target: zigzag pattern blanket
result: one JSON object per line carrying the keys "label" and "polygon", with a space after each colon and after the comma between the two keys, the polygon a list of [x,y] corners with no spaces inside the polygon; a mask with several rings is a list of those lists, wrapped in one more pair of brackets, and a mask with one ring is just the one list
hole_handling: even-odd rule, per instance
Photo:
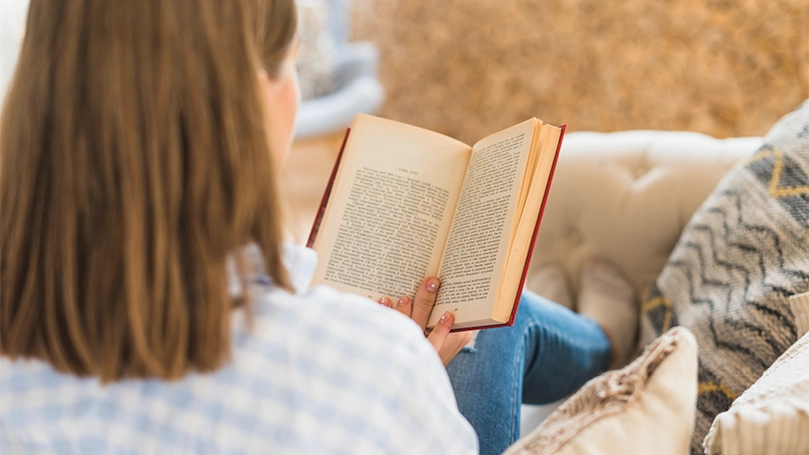
{"label": "zigzag pattern blanket", "polygon": [[788,299],[790,295],[809,291],[809,100],[795,111],[782,118],[765,137],[765,144],[746,162],[738,164],[721,182],[690,220],[663,271],[643,302],[641,324],[641,344],[646,345],[675,325],[685,326],[693,332],[699,344],[699,390],[695,429],[691,447],[692,453],[703,453],[702,442],[716,415],[728,409],[734,399],[756,381],[779,356],[797,340],[797,331]]}

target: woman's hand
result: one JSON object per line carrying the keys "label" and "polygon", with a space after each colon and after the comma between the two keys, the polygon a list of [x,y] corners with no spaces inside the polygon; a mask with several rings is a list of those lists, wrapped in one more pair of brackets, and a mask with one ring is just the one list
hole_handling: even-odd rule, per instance
{"label": "woman's hand", "polygon": [[[416,292],[414,301],[406,296],[401,297],[395,302],[386,297],[380,298],[379,303],[387,307],[395,309],[413,320],[424,330],[436,299],[436,294],[440,283],[437,277],[427,277]],[[471,339],[471,332],[449,333],[454,321],[454,316],[449,312],[445,312],[432,330],[427,335],[428,341],[432,344],[445,366]]]}

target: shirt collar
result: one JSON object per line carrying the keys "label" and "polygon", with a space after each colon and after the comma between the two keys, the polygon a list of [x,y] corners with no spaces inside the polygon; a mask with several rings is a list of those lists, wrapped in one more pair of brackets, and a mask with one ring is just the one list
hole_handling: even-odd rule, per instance
{"label": "shirt collar", "polygon": [[[289,277],[295,293],[300,294],[307,291],[311,283],[317,264],[318,257],[314,250],[301,245],[285,242],[282,251],[282,260],[289,273]],[[253,263],[255,268],[255,274],[250,281],[256,284],[273,285],[265,273],[261,252],[257,245],[251,244],[245,248],[247,255]],[[237,273],[233,257],[229,257],[227,261],[227,269],[229,277],[229,294],[233,297],[237,297],[242,294],[242,285]]]}
{"label": "shirt collar", "polygon": [[291,283],[297,294],[303,293],[307,291],[311,283],[318,261],[317,253],[313,250],[304,246],[291,243],[284,243],[283,260],[289,272]]}

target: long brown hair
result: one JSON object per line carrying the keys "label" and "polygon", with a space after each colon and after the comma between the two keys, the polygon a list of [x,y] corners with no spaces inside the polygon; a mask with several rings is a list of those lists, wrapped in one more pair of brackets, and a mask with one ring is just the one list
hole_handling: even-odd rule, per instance
{"label": "long brown hair", "polygon": [[[231,253],[241,265],[240,247],[254,241],[261,249],[267,274],[280,287],[290,286],[281,259],[281,232],[275,173],[263,123],[257,74],[262,65],[273,73],[295,31],[294,0],[148,0],[126,1],[90,0],[31,0],[21,52],[0,122],[0,355],[44,359],[59,371],[96,376],[106,381],[132,377],[178,378],[189,371],[214,371],[230,357],[230,298],[226,263]],[[261,28],[254,12],[262,9],[272,15]]]}

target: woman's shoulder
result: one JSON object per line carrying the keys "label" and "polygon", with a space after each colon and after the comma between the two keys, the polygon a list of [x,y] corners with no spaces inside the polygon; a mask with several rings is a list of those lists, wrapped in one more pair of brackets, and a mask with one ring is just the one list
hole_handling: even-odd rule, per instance
{"label": "woman's shoulder", "polygon": [[292,345],[289,341],[325,348],[343,347],[348,355],[371,355],[376,352],[374,347],[385,346],[387,356],[435,356],[434,352],[418,326],[410,319],[393,310],[383,307],[367,298],[352,294],[344,293],[325,286],[317,286],[309,290],[295,294],[276,289],[254,297],[252,310],[255,317],[255,326],[251,333],[258,341],[268,341],[272,338],[277,338],[287,346]]}
{"label": "woman's shoulder", "polygon": [[[360,296],[342,293],[328,287],[317,287],[298,295],[275,290],[255,300],[255,318],[251,337],[257,348],[249,346],[251,342],[235,346],[234,367],[254,371],[283,396],[282,402],[306,403],[305,408],[316,410],[308,417],[324,425],[336,425],[351,434],[355,444],[359,441],[369,446],[356,452],[381,452],[414,447],[419,444],[439,449],[437,453],[467,453],[476,451],[475,433],[459,413],[448,376],[437,354],[413,321],[397,312]],[[261,357],[262,367],[250,366],[253,355]],[[421,439],[413,441],[412,434],[421,434]],[[384,434],[384,444],[377,440]],[[415,453],[423,452],[417,447]]]}
{"label": "woman's shoulder", "polygon": [[[306,334],[306,341],[317,343],[329,338],[340,338],[347,334],[364,342],[379,344],[394,344],[405,350],[431,350],[420,328],[411,320],[362,296],[341,292],[326,286],[309,287],[317,264],[317,254],[311,249],[287,242],[284,246],[284,262],[288,270],[294,291],[288,292],[275,286],[268,278],[260,274],[254,275],[249,281],[247,288],[250,304],[250,311],[255,318],[255,329],[250,332],[257,342],[267,342],[298,334]],[[257,270],[261,269],[260,249],[250,244],[244,251],[258,264]],[[234,327],[236,333],[244,326],[237,316]],[[234,278],[234,289],[241,293],[241,287]]]}
{"label": "woman's shoulder", "polygon": [[[36,431],[47,435],[54,444],[83,443],[89,440],[142,448],[148,453],[168,448],[192,452],[201,447],[214,447],[224,452],[262,452],[287,449],[309,453],[328,453],[354,450],[365,453],[396,452],[412,446],[412,434],[420,434],[425,447],[460,446],[473,453],[475,445],[474,433],[458,412],[449,380],[437,356],[414,322],[367,299],[318,287],[296,294],[270,288],[254,294],[250,313],[239,309],[233,313],[232,360],[214,373],[192,373],[175,382],[130,380],[104,385],[93,379],[83,379],[61,374],[40,362],[15,362],[0,357],[0,401],[8,405],[0,411],[0,423],[8,423],[8,435],[30,441]],[[52,423],[56,414],[60,427],[78,430],[58,433]],[[78,428],[91,422],[92,434],[83,434]],[[114,442],[106,437],[111,434],[126,434]],[[452,433],[452,445],[443,437]],[[335,437],[325,438],[324,430]],[[339,440],[338,446],[327,445]]]}

